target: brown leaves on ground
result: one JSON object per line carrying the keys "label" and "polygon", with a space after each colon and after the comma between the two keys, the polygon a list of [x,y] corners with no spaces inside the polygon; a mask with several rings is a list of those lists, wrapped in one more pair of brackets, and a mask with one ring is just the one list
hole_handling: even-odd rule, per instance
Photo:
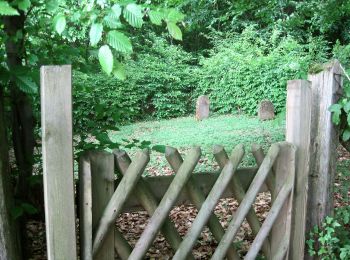
{"label": "brown leaves on ground", "polygon": [[[149,217],[145,211],[131,213],[124,213],[119,216],[116,222],[116,226],[124,235],[131,245],[135,244],[148,223]],[[47,259],[46,254],[46,247],[44,223],[39,221],[30,221],[27,225],[28,240],[30,244],[31,257],[28,259],[37,260]],[[186,235],[198,212],[194,206],[191,205],[181,206],[173,208],[169,215],[171,220],[182,237]],[[217,246],[217,242],[208,228],[205,227],[197,241],[193,251],[193,256],[197,259],[209,259]],[[218,217],[223,227],[226,229],[239,205],[236,200],[230,198],[228,199],[221,199],[216,207],[214,212]],[[170,259],[173,255],[173,251],[163,236],[159,233],[147,254],[147,259]],[[244,221],[236,237],[234,243],[241,255],[244,255],[247,251],[254,238],[248,222]],[[254,204],[254,208],[260,221],[263,222],[270,209],[271,197],[269,193],[259,193]],[[164,165],[161,175],[156,167],[148,166],[147,170],[150,176],[174,174],[170,167]],[[346,161],[350,159],[350,154],[344,149],[341,146],[338,150],[338,162]],[[343,206],[347,203],[339,192],[335,192],[335,207]],[[339,176],[336,180],[336,188],[342,186]],[[348,181],[349,176],[345,176]],[[217,168],[214,164],[212,167]],[[209,162],[201,162],[206,164]],[[350,198],[350,192],[348,194]]]}
{"label": "brown leaves on ground", "polygon": [[[148,223],[149,217],[145,211],[130,213],[124,213],[120,215],[116,222],[116,227],[120,230],[131,245],[134,246]],[[36,221],[32,221],[27,224],[28,236],[31,243],[31,251],[32,257],[29,259],[38,260],[46,259],[46,247],[44,223]],[[182,205],[171,210],[169,216],[181,236],[184,237],[190,228],[199,211],[192,205]],[[197,259],[209,259],[217,246],[217,242],[208,228],[209,227],[205,227],[197,241],[197,243],[193,250],[193,256]],[[170,259],[173,255],[173,251],[163,235],[159,232],[152,246],[147,253],[146,259]],[[228,199],[221,199],[214,211],[224,228],[226,229],[234,213],[237,209],[239,204],[236,200],[230,198]],[[249,225],[245,220],[236,237],[234,243],[237,247],[239,252],[243,253],[246,252],[253,238]],[[258,215],[260,220],[263,220],[270,206],[270,197],[269,193],[261,193],[257,198],[254,207]]]}

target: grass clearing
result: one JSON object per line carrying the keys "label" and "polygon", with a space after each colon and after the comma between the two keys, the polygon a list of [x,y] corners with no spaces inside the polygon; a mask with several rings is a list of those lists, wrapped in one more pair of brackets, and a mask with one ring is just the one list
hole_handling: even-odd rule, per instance
{"label": "grass clearing", "polygon": [[[215,144],[223,145],[229,154],[236,144],[244,143],[246,150],[246,154],[242,165],[246,166],[250,166],[254,165],[254,160],[250,153],[250,147],[252,143],[257,143],[263,146],[265,152],[272,143],[284,140],[284,122],[278,119],[269,121],[261,121],[256,117],[251,117],[243,115],[222,115],[218,116],[213,116],[208,119],[201,121],[196,121],[194,117],[184,117],[167,120],[151,121],[145,121],[120,127],[120,131],[111,133],[110,136],[113,141],[117,141],[123,144],[125,139],[130,140],[135,139],[139,142],[146,141],[150,141],[152,145],[168,145],[177,148],[180,152],[185,154],[190,147],[199,146],[202,148],[202,157],[196,171],[207,171],[216,170],[217,166],[213,159],[212,148]],[[166,167],[167,163],[162,155],[156,152],[152,152],[151,159],[151,171],[148,167],[148,174],[165,174],[172,171]],[[133,155],[138,148],[126,148],[122,146],[126,151]]]}

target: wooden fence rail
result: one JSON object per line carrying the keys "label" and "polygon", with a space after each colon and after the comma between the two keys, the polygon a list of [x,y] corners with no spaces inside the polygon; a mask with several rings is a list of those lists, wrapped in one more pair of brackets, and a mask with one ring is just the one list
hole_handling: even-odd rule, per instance
{"label": "wooden fence rail", "polygon": [[[175,174],[171,176],[141,177],[149,161],[149,151],[141,151],[132,159],[123,151],[117,150],[112,153],[97,151],[84,152],[79,161],[79,187],[80,205],[79,210],[80,258],[86,260],[113,260],[116,252],[121,259],[142,259],[151,245],[156,235],[160,230],[174,251],[174,259],[194,259],[191,251],[202,229],[207,224],[218,244],[212,259],[240,259],[232,243],[244,219],[248,222],[255,238],[244,259],[254,259],[261,252],[269,259],[288,259],[297,260],[306,258],[305,247],[306,234],[311,226],[318,224],[328,215],[332,213],[332,190],[335,168],[335,151],[338,141],[337,129],[332,125],[329,107],[337,101],[342,88],[342,81],[339,61],[335,61],[326,65],[321,73],[309,76],[309,80],[294,80],[288,82],[286,129],[286,141],[272,145],[266,155],[258,145],[252,145],[252,151],[258,167],[246,169],[239,168],[239,164],[244,154],[244,148],[238,145],[229,157],[223,147],[215,145],[213,154],[220,167],[220,172],[214,173],[192,174],[201,154],[199,147],[191,150],[184,160],[175,148],[168,147],[165,156]],[[48,259],[77,259],[76,245],[73,174],[71,66],[42,66],[41,71],[41,93],[44,187]],[[145,209],[150,216],[150,221],[137,243],[133,248],[114,224],[116,219],[121,212]],[[198,209],[198,214],[186,236],[182,238],[169,218],[169,212],[175,205],[191,203]],[[239,206],[226,231],[221,225],[213,210],[219,199],[233,197],[239,202]],[[264,222],[260,222],[252,206],[257,194],[262,191],[269,191],[271,195],[271,208]],[[123,175],[122,179],[115,180],[116,169]]]}
{"label": "wooden fence rail", "polygon": [[[256,238],[245,259],[254,259],[261,249],[265,256],[272,260],[274,256],[284,257],[288,253],[291,226],[290,217],[292,205],[292,192],[294,180],[295,148],[287,142],[273,144],[266,156],[260,153],[261,164],[247,191],[242,186],[240,178],[236,178],[237,169],[244,155],[244,147],[240,144],[233,150],[229,159],[223,147],[219,146],[214,146],[214,155],[220,166],[221,172],[206,195],[196,182],[192,173],[200,158],[200,148],[193,148],[184,160],[175,148],[167,147],[165,157],[176,174],[168,186],[160,201],[153,193],[144,178],[140,177],[150,159],[147,151],[140,152],[132,161],[125,151],[115,150],[112,155],[105,152],[88,152],[81,157],[80,164],[80,177],[87,179],[82,182],[80,192],[82,197],[80,207],[81,235],[81,253],[82,259],[114,259],[114,249],[121,259],[143,259],[158,232],[162,232],[174,251],[173,259],[193,259],[191,252],[206,223],[219,243],[212,259],[240,259],[232,243],[242,222],[246,217]],[[114,226],[114,222],[128,199],[128,197],[136,196],[142,206],[151,216],[149,222],[136,244],[133,248],[124,237]],[[182,239],[168,217],[170,211],[176,203],[183,188],[192,203],[197,207],[199,211],[186,236]],[[241,203],[226,232],[213,212],[228,185],[232,191],[232,195]],[[270,183],[271,192],[276,194],[271,210],[264,223],[260,222],[254,210],[251,206],[265,181],[273,171],[275,183]],[[114,166],[124,175],[113,194],[109,192],[104,192],[108,183],[115,183],[111,178]],[[99,211],[99,220],[95,220],[94,224],[89,224],[95,215],[94,196],[99,197],[99,201],[105,201],[105,208],[103,212]],[[98,195],[92,192],[91,185],[94,182],[100,183]],[[254,152],[260,151],[260,147],[255,146]],[[110,235],[110,230],[115,231],[114,236]],[[98,174],[93,174],[93,169],[98,170]],[[279,228],[273,229],[277,221]],[[276,170],[271,171],[274,165]]]}

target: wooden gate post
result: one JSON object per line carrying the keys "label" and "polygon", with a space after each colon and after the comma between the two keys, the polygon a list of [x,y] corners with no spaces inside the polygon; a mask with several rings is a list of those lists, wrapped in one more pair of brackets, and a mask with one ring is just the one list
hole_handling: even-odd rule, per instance
{"label": "wooden gate post", "polygon": [[[114,192],[114,179],[115,175],[114,170],[114,158],[113,154],[103,151],[89,151],[89,157],[91,165],[91,189],[92,199],[91,203],[92,207],[92,225],[93,237],[94,237],[101,217]],[[114,260],[114,231],[115,227],[113,226],[108,232],[104,241],[99,251],[92,259],[99,260]]]}
{"label": "wooden gate post", "polygon": [[306,80],[292,80],[287,82],[286,129],[286,141],[292,143],[297,147],[296,158],[296,171],[293,200],[293,206],[292,229],[291,240],[289,254],[289,259],[298,260],[304,258],[306,231],[307,204],[308,196],[308,187],[310,171],[311,149],[311,138],[312,96],[310,82]]}
{"label": "wooden gate post", "polygon": [[47,247],[48,260],[71,259],[77,259],[76,248],[76,231],[74,201],[73,170],[72,122],[72,104],[71,81],[71,65],[63,66],[44,66],[40,68],[41,86],[41,111],[42,133],[43,172],[44,188]]}
{"label": "wooden gate post", "polygon": [[338,101],[339,95],[342,90],[342,73],[339,61],[336,60],[331,63],[325,65],[323,71],[315,75],[309,75],[309,80],[312,82],[311,87],[312,91],[313,107],[312,115],[313,115],[312,125],[314,128],[315,135],[311,141],[314,156],[312,161],[314,162],[310,181],[309,204],[310,212],[307,226],[311,228],[316,225],[320,225],[326,216],[333,214],[333,190],[336,166],[336,158],[338,142],[338,131],[332,122],[331,117],[330,106]]}

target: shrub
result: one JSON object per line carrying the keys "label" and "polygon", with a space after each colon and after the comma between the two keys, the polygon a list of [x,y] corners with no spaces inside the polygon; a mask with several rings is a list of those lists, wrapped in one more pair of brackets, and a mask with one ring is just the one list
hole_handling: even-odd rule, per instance
{"label": "shrub", "polygon": [[[229,113],[238,111],[242,111],[252,115],[256,113],[257,106],[260,100],[267,99],[271,100],[274,104],[276,111],[279,112],[284,108],[286,96],[286,85],[288,80],[299,78],[305,78],[307,74],[309,63],[314,59],[313,55],[309,51],[310,45],[301,45],[291,37],[285,36],[281,36],[278,31],[274,31],[268,34],[261,35],[252,27],[248,27],[240,34],[233,34],[223,39],[216,36],[212,37],[215,41],[215,47],[211,52],[209,58],[203,58],[201,62],[202,66],[200,77],[199,85],[196,91],[197,95],[206,94],[210,96],[212,108],[220,113]],[[318,59],[326,55],[317,53]]]}
{"label": "shrub", "polygon": [[75,129],[79,129],[84,132],[87,132],[97,128],[113,127],[121,123],[140,119],[144,119],[151,116],[158,118],[166,118],[182,116],[186,115],[189,111],[192,93],[196,80],[192,63],[194,63],[192,55],[184,51],[179,47],[169,44],[163,39],[150,34],[144,42],[139,43],[137,56],[126,61],[127,78],[124,82],[101,73],[93,74],[85,74],[81,72],[76,72],[73,77],[74,107],[74,121]]}
{"label": "shrub", "polygon": [[347,225],[349,225],[350,212],[350,208],[348,206],[337,209],[335,217],[327,217],[321,225],[321,227],[315,226],[310,233],[310,238],[306,241],[308,248],[308,252],[310,256],[317,256],[321,258],[326,260],[337,259],[350,259],[350,233],[348,228],[343,228]]}

